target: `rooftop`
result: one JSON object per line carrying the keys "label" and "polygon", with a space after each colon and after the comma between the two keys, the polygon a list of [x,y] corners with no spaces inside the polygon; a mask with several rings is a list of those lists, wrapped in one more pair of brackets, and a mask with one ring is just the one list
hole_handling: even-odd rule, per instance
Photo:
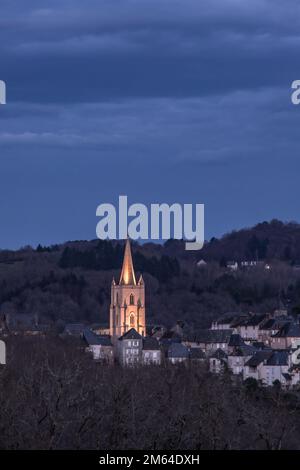
{"label": "rooftop", "polygon": [[275,337],[293,337],[300,338],[300,326],[298,323],[292,322],[287,322],[280,328],[278,332],[273,335]]}
{"label": "rooftop", "polygon": [[181,343],[173,343],[169,346],[168,351],[168,357],[171,358],[188,358],[189,354],[189,351],[187,347],[186,347]]}
{"label": "rooftop", "polygon": [[206,357],[205,353],[200,349],[202,348],[190,348],[189,351],[189,355],[191,359],[205,359]]}
{"label": "rooftop", "polygon": [[132,339],[141,340],[142,338],[142,336],[133,328],[132,328],[129,330],[118,339],[121,340],[121,341],[125,339],[125,340]]}
{"label": "rooftop", "polygon": [[196,331],[198,332],[183,337],[183,340],[186,341],[201,343],[228,343],[232,334],[233,330],[232,329],[220,330],[213,330],[203,329],[201,330]]}
{"label": "rooftop", "polygon": [[65,334],[77,336],[81,336],[86,328],[86,327],[87,326],[82,323],[70,323],[65,325],[65,328],[63,333]]}
{"label": "rooftop", "polygon": [[106,346],[112,346],[111,339],[107,336],[101,336],[96,334],[92,331],[86,328],[83,332],[83,337],[89,346],[97,345]]}
{"label": "rooftop", "polygon": [[159,343],[157,339],[153,337],[147,337],[143,338],[143,350],[159,350],[160,348]]}

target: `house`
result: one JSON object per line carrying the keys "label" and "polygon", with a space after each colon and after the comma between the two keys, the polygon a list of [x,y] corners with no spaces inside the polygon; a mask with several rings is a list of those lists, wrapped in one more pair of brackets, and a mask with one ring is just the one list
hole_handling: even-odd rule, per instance
{"label": "house", "polygon": [[188,360],[189,358],[189,350],[184,344],[180,343],[171,343],[171,344],[168,349],[167,353],[167,357],[170,363],[174,364],[184,362]]}
{"label": "house", "polygon": [[250,315],[247,313],[232,312],[231,314],[230,312],[223,315],[217,320],[213,322],[212,321],[211,329],[233,329],[234,334],[235,333],[239,333],[239,327],[249,320]]}
{"label": "house", "polygon": [[171,331],[166,331],[163,335],[159,340],[159,343],[162,351],[163,357],[167,357],[168,355],[168,350],[172,343],[181,343],[181,338],[175,333]]}
{"label": "house", "polygon": [[205,268],[207,266],[207,262],[205,260],[201,259],[196,263],[197,268]]}
{"label": "house", "polygon": [[273,317],[267,317],[263,323],[259,327],[258,336],[258,340],[263,342],[267,345],[271,345],[272,340],[272,336],[273,336],[288,322],[292,322],[293,319],[284,315],[276,315],[276,310],[272,316]]}
{"label": "house", "polygon": [[234,333],[230,336],[228,344],[228,349],[229,353],[231,353],[235,351],[237,347],[238,348],[246,345],[245,344],[245,343],[241,336],[238,334]]}
{"label": "house", "polygon": [[257,380],[261,380],[263,374],[261,373],[261,369],[264,362],[265,361],[271,357],[273,353],[272,350],[268,349],[267,350],[258,352],[249,359],[245,364],[243,370],[243,380],[246,380],[248,378],[253,378]]}
{"label": "house", "polygon": [[[269,350],[258,352],[245,363],[244,373],[243,376],[244,380],[249,377],[252,377],[259,381],[264,385],[268,386],[272,386],[275,381],[279,381],[283,386],[289,386],[292,382],[292,374],[290,374],[290,369],[289,351],[285,350],[278,350],[276,351],[268,349]],[[286,374],[290,375],[290,380],[288,377]]]}
{"label": "house", "polygon": [[110,334],[110,330],[108,325],[100,323],[94,323],[89,326],[89,328],[90,330],[99,335],[106,336]]}
{"label": "house", "polygon": [[68,323],[70,324],[66,324],[64,330],[62,334],[64,336],[71,336],[79,338],[81,338],[83,337],[83,333],[87,326],[81,323]]}
{"label": "house", "polygon": [[229,329],[223,330],[216,330],[200,329],[195,333],[184,336],[182,340],[182,343],[189,348],[195,348],[197,347],[203,350],[207,354],[218,349],[223,349],[226,353],[228,349],[228,344],[233,330]]}
{"label": "house", "polygon": [[142,363],[145,365],[159,365],[161,362],[161,351],[159,343],[157,339],[153,337],[145,337],[144,339],[143,337],[142,356]]}
{"label": "house", "polygon": [[226,266],[229,270],[233,271],[237,271],[238,269],[238,262],[236,261],[228,261],[226,264]]}
{"label": "house", "polygon": [[117,347],[117,353],[118,359],[121,365],[132,366],[140,364],[142,360],[143,338],[133,327],[124,334],[118,338]]}
{"label": "house", "polygon": [[241,261],[240,265],[242,269],[243,269],[262,268],[268,271],[269,270],[271,269],[271,265],[269,263],[265,263],[265,261],[259,260],[244,260],[242,261]]}
{"label": "house", "polygon": [[150,328],[150,336],[152,336],[158,339],[160,339],[164,336],[167,331],[166,327],[162,325],[155,325]]}
{"label": "house", "polygon": [[243,373],[243,371],[245,364],[257,351],[257,349],[252,346],[246,345],[240,345],[242,346],[237,346],[228,356],[227,360],[228,368],[234,375],[238,375]]}
{"label": "house", "polygon": [[171,329],[169,333],[170,333],[181,338],[184,336],[189,334],[191,330],[190,329],[189,327],[184,321],[178,320],[174,326]]}
{"label": "house", "polygon": [[241,264],[241,268],[252,268],[258,266],[258,263],[260,263],[256,260],[244,260],[239,264]]}
{"label": "house", "polygon": [[232,312],[234,313],[228,312],[222,316],[217,320],[213,322],[212,321],[211,329],[221,329],[219,330],[226,329],[224,330],[232,328],[231,327],[232,322],[240,316],[240,313]]}
{"label": "house", "polygon": [[88,328],[83,331],[83,338],[87,345],[86,350],[92,353],[93,359],[111,364],[114,362],[114,358],[113,347],[109,336],[101,336],[96,334]]}
{"label": "house", "polygon": [[189,351],[189,358],[192,363],[202,363],[206,361],[206,356],[204,352],[199,348],[190,348]]}
{"label": "house", "polygon": [[34,314],[20,313],[9,313],[3,315],[1,323],[1,332],[5,335],[14,335],[37,336],[42,336],[46,334],[49,329],[49,325],[40,324],[38,315]]}
{"label": "house", "polygon": [[280,328],[279,324],[276,320],[275,318],[267,318],[259,327],[258,336],[258,340],[263,342],[267,345],[271,345],[271,336],[275,334],[279,329]]}
{"label": "house", "polygon": [[225,368],[227,365],[227,354],[221,349],[217,349],[209,358],[209,368],[210,372],[218,374],[223,372]]}
{"label": "house", "polygon": [[243,339],[245,341],[255,341],[259,339],[259,331],[260,325],[264,322],[267,317],[267,314],[252,314],[250,313],[247,317],[242,319],[235,325],[235,329],[238,333]]}
{"label": "house", "polygon": [[293,322],[286,322],[275,334],[271,336],[271,347],[275,349],[286,349],[291,347],[295,347],[298,343],[300,339],[300,324]]}
{"label": "house", "polygon": [[261,370],[261,379],[263,384],[268,386],[272,386],[275,381],[279,381],[283,386],[289,385],[287,377],[289,370],[289,351],[283,350],[278,351],[274,351],[272,355],[263,363]]}

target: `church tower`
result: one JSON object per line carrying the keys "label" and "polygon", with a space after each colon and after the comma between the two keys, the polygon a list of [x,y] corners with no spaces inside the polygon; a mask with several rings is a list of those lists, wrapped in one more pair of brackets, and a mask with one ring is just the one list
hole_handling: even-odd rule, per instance
{"label": "church tower", "polygon": [[145,318],[145,284],[141,275],[137,283],[136,280],[133,264],[129,239],[126,240],[123,264],[120,279],[118,285],[113,278],[111,289],[110,322],[110,335],[114,338],[122,336],[127,331],[133,328],[144,337],[146,335]]}

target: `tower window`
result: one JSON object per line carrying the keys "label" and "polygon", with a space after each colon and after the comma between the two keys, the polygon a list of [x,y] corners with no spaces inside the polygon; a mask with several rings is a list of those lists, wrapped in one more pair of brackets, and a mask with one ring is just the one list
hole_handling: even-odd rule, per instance
{"label": "tower window", "polygon": [[130,296],[130,305],[134,305],[134,296],[132,293]]}
{"label": "tower window", "polygon": [[133,327],[134,327],[135,323],[135,318],[133,312],[130,316],[130,326]]}

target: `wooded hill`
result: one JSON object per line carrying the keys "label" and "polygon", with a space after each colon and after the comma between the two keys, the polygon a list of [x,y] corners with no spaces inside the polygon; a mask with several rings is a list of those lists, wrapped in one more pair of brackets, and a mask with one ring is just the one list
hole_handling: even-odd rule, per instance
{"label": "wooded hill", "polygon": [[[284,305],[296,314],[300,310],[300,273],[293,267],[300,258],[300,225],[295,223],[285,224],[275,220],[269,223],[263,222],[252,228],[233,232],[219,239],[209,240],[201,251],[189,252],[184,250],[184,241],[170,240],[163,245],[151,243],[142,244],[132,243],[134,263],[137,274],[143,273],[146,285],[146,295],[147,323],[171,325],[177,320],[184,320],[196,328],[209,326],[211,321],[227,311],[241,311],[266,312]],[[123,243],[97,240],[89,241],[75,241],[49,247],[39,246],[35,249],[28,247],[16,251],[0,250],[0,312],[37,313],[43,321],[50,322],[57,328],[62,328],[64,323],[78,321],[108,323],[111,280],[113,276],[118,280],[123,256]],[[266,260],[271,263],[271,270],[267,272],[261,267],[231,273],[225,266],[227,260],[253,260]],[[196,264],[200,258],[207,262],[205,268],[199,269]]]}

